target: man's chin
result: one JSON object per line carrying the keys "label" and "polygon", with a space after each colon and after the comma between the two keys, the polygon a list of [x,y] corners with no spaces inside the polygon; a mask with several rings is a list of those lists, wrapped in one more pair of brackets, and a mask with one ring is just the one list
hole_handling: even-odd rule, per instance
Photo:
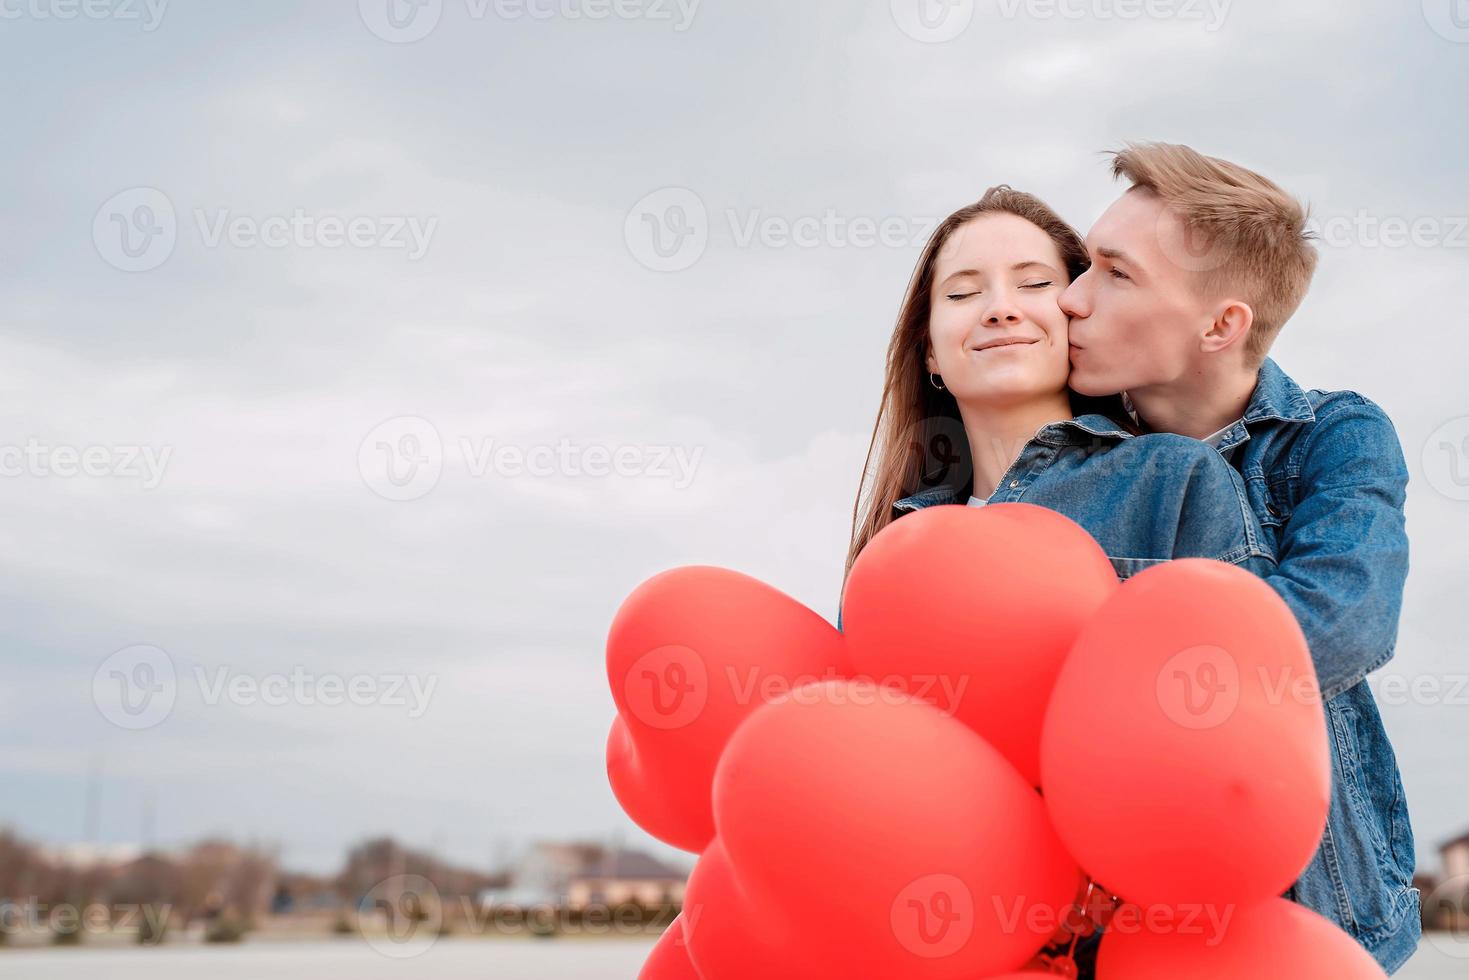
{"label": "man's chin", "polygon": [[1119,394],[1125,387],[1114,384],[1111,379],[1073,368],[1068,379],[1068,386],[1077,394],[1090,397],[1104,397]]}

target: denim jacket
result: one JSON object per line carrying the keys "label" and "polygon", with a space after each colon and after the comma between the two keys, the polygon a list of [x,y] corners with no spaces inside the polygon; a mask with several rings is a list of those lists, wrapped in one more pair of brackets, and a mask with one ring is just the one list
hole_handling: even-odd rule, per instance
{"label": "denim jacket", "polygon": [[1332,798],[1327,827],[1316,855],[1287,895],[1347,930],[1391,974],[1414,953],[1421,931],[1418,890],[1413,887],[1414,841],[1396,759],[1365,676],[1392,658],[1409,558],[1403,510],[1408,472],[1391,420],[1374,403],[1353,392],[1302,391],[1272,360],[1266,360],[1244,416],[1229,429],[1219,447],[1240,471],[1267,547],[1279,564],[1265,579],[1290,606],[1307,637],[1323,695],[1333,769]]}
{"label": "denim jacket", "polygon": [[[1420,935],[1419,892],[1412,885],[1414,845],[1398,764],[1365,676],[1391,659],[1408,563],[1403,508],[1407,471],[1396,433],[1381,408],[1354,392],[1303,392],[1272,360],[1265,361],[1246,413],[1225,434],[1216,451],[1195,440],[1161,434],[1132,437],[1101,415],[1048,426],[1026,447],[988,502],[1020,501],[1045,505],[1075,519],[1101,543],[1121,578],[1172,556],[1214,557],[1260,573],[1291,608],[1306,635],[1322,692],[1333,768],[1329,820],[1317,852],[1286,896],[1334,921],[1392,973],[1414,953]],[[901,513],[937,503],[961,503],[962,486],[943,485],[899,500],[894,509]],[[1231,458],[1230,479],[1220,479],[1221,468],[1200,462],[1200,454]],[[1233,514],[1242,481],[1247,512],[1241,521]],[[1170,465],[1184,467],[1184,473],[1165,474]],[[1195,517],[1213,526],[1194,528]]]}
{"label": "denim jacket", "polygon": [[[1096,539],[1122,580],[1147,567],[1178,557],[1205,557],[1240,566],[1264,576],[1275,566],[1254,518],[1243,480],[1214,450],[1195,439],[1169,434],[1134,435],[1100,414],[1045,425],[1023,449],[987,502],[1024,502],[1053,509],[1077,522]],[[968,473],[963,484],[949,482],[896,501],[894,508],[899,514],[937,504],[964,504]]]}
{"label": "denim jacket", "polygon": [[[1195,439],[1171,434],[1134,435],[1104,415],[1090,414],[1044,426],[1025,446],[986,503],[1023,502],[1054,509],[1082,526],[1099,544],[1121,580],[1150,566],[1179,557],[1208,558],[1239,566],[1261,576],[1274,569],[1274,562],[1252,512],[1244,481],[1214,449]],[[939,484],[894,502],[895,518],[924,507],[963,503],[971,481],[969,472],[944,472]],[[953,462],[953,457],[935,453],[941,463]],[[841,629],[842,617],[839,609],[836,628]]]}

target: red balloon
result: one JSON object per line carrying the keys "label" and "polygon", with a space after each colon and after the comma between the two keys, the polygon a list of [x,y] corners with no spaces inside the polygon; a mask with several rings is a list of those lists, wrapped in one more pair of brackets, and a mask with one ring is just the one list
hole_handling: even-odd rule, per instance
{"label": "red balloon", "polygon": [[1159,917],[1155,908],[1128,915],[1127,907],[1121,908],[1100,944],[1096,969],[1097,980],[1236,980],[1269,976],[1281,980],[1382,980],[1387,974],[1358,943],[1322,916],[1282,898],[1269,898],[1258,902],[1221,906],[1214,920],[1185,925],[1188,906],[1180,906]]}
{"label": "red balloon", "polygon": [[1181,559],[1148,569],[1129,579],[1083,630],[1055,685],[1042,738],[1043,789],[1048,810],[1071,852],[1093,878],[1128,901],[1151,904],[1247,902],[1280,894],[1294,882],[1314,854],[1325,827],[1331,781],[1324,715],[1306,640],[1288,607],[1265,582],[1239,568],[1204,559]]}
{"label": "red balloon", "polygon": [[[813,978],[902,977],[917,980],[965,980],[1024,966],[1053,933],[1081,883],[1079,873],[1050,826],[1039,795],[992,746],[946,713],[897,689],[863,682],[813,684],[756,711],[732,736],[715,774],[714,801],[718,845],[702,857],[686,902],[701,901],[704,919],[689,934],[693,960],[706,980],[771,975],[752,971],[775,958],[775,975]],[[724,929],[754,941],[754,962],[725,962],[732,943]]]}
{"label": "red balloon", "polygon": [[623,809],[650,834],[687,851],[701,851],[714,834],[709,791],[715,765],[731,732],[754,708],[802,683],[846,675],[841,634],[823,617],[770,586],[738,572],[707,566],[688,566],[665,571],[640,585],[624,602],[613,620],[607,643],[607,670],[618,712],[607,746],[608,777]]}
{"label": "red balloon", "polygon": [[864,678],[897,685],[948,710],[1001,751],[1033,786],[1040,783],[1039,748],[1041,724],[1054,680],[1071,645],[1089,618],[1118,589],[1116,574],[1102,550],[1083,528],[1055,511],[1018,502],[977,508],[957,505],[933,506],[896,520],[872,539],[854,564],[843,597],[843,625],[854,672]]}
{"label": "red balloon", "polygon": [[681,918],[691,961],[703,980],[748,980],[752,978],[780,978],[804,976],[805,949],[797,920],[765,914],[751,904],[737,878],[717,835],[699,858],[688,881]]}
{"label": "red balloon", "polygon": [[690,960],[684,934],[683,922],[681,915],[671,923],[660,938],[638,975],[638,980],[702,980]]}

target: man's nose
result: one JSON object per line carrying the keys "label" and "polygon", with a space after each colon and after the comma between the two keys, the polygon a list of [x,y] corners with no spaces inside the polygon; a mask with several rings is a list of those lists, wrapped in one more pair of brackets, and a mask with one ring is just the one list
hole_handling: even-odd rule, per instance
{"label": "man's nose", "polygon": [[1061,310],[1069,317],[1076,318],[1089,316],[1089,307],[1085,291],[1084,281],[1087,273],[1072,281],[1063,291],[1058,301]]}

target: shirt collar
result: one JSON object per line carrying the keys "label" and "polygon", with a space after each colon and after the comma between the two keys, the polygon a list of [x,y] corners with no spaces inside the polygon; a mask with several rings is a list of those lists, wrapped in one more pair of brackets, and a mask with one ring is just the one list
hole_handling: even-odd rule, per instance
{"label": "shirt collar", "polygon": [[[1051,423],[1042,428],[1032,440],[1052,445],[1082,444],[1097,438],[1115,439],[1119,441],[1134,438],[1134,434],[1128,431],[1111,418],[1101,414],[1086,414],[1075,418]],[[906,512],[937,505],[967,503],[967,495],[964,486],[956,484],[942,484],[915,493],[894,502],[894,509]]]}
{"label": "shirt collar", "polygon": [[902,511],[913,511],[930,506],[960,503],[961,486],[945,484],[921,491],[898,500],[893,505],[894,509]]}

